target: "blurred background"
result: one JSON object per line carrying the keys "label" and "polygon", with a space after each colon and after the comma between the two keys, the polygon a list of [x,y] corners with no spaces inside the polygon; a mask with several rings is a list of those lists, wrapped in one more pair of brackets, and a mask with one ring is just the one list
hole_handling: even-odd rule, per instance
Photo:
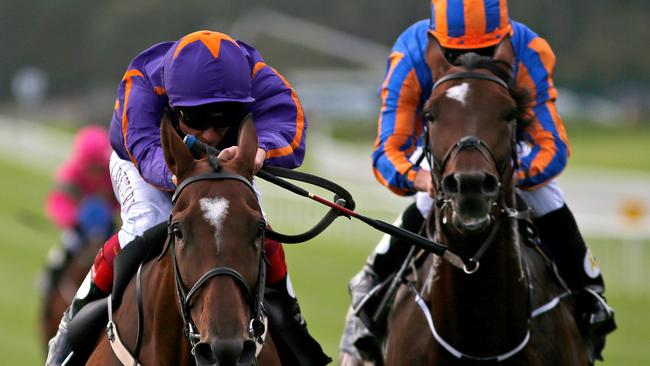
{"label": "blurred background", "polygon": [[[69,155],[73,133],[89,123],[109,126],[118,83],[130,61],[139,52],[156,43],[176,39],[199,28],[224,32],[255,46],[266,60],[290,81],[301,98],[309,121],[307,160],[301,170],[321,175],[346,187],[356,199],[358,211],[369,216],[392,221],[411,201],[393,195],[373,180],[370,165],[379,101],[378,94],[391,44],[408,25],[429,15],[429,1],[346,0],[316,1],[196,1],[170,2],[151,0],[134,3],[129,1],[53,0],[12,1],[0,0],[0,44],[5,45],[0,61],[0,261],[0,353],[7,364],[42,365],[44,345],[39,332],[40,291],[36,283],[49,249],[58,246],[58,231],[44,216],[44,199],[53,182],[53,171]],[[557,56],[555,82],[560,91],[559,105],[572,145],[572,158],[560,182],[606,278],[608,299],[617,312],[619,330],[608,338],[605,365],[650,365],[650,221],[650,83],[650,3],[646,0],[606,1],[602,0],[546,1],[518,0],[510,2],[510,17],[527,24],[550,42]],[[324,234],[309,244],[286,247],[290,272],[311,331],[321,342],[334,359],[348,300],[347,280],[357,271],[381,235],[360,223],[341,219]],[[276,229],[295,233],[315,222],[324,209],[287,192],[263,184],[265,210]]]}

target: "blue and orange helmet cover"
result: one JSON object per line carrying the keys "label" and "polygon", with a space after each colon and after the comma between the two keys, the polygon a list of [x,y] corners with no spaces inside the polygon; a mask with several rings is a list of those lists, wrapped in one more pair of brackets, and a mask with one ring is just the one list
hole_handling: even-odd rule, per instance
{"label": "blue and orange helmet cover", "polygon": [[437,39],[442,47],[454,49],[474,49],[488,47],[498,44],[512,29],[509,18],[507,0],[431,0],[431,14],[429,32]]}
{"label": "blue and orange helmet cover", "polygon": [[250,65],[244,52],[233,38],[223,33],[204,30],[186,35],[177,41],[164,56],[163,75],[163,82],[171,107],[189,107],[218,102],[239,102],[246,103],[254,101],[251,95],[251,74]]}

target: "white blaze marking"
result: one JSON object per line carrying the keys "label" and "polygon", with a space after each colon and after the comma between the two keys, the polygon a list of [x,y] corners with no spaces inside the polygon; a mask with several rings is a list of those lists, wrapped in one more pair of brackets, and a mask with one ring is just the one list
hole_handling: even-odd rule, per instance
{"label": "white blaze marking", "polygon": [[451,99],[457,100],[458,101],[463,105],[465,105],[466,101],[467,94],[469,90],[469,86],[468,83],[464,82],[462,84],[449,88],[446,92],[446,96]]}
{"label": "white blaze marking", "polygon": [[226,217],[228,211],[229,201],[223,198],[216,197],[214,198],[201,198],[199,202],[205,218],[215,229],[215,239],[217,243],[217,249],[218,249],[221,236],[221,232],[223,225],[224,218]]}

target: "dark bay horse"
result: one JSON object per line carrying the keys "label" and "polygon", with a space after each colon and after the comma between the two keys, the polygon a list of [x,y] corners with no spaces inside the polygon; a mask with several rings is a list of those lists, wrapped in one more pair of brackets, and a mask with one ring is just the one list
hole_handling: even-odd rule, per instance
{"label": "dark bay horse", "polygon": [[453,65],[449,64],[435,40],[430,42],[427,57],[435,82],[430,99],[425,103],[424,116],[427,121],[429,158],[437,199],[427,224],[429,235],[465,260],[465,269],[461,270],[443,259],[431,255],[399,291],[389,317],[389,331],[385,345],[385,365],[472,365],[491,364],[514,365],[589,365],[585,346],[573,316],[573,303],[566,289],[554,274],[553,268],[533,246],[522,243],[518,222],[525,211],[518,211],[514,185],[514,174],[517,162],[515,147],[518,124],[526,109],[526,96],[515,88],[511,79],[511,66],[514,60],[512,47],[507,39],[498,46],[492,59],[468,53]]}
{"label": "dark bay horse", "polygon": [[[196,161],[165,118],[161,130],[161,140],[166,162],[170,170],[178,179],[179,185],[173,198],[173,206],[168,228],[169,238],[161,255],[141,267],[139,275],[129,283],[119,305],[112,313],[111,334],[122,364],[113,350],[105,333],[86,364],[99,365],[141,364],[149,365],[280,365],[271,336],[266,336],[261,308],[264,286],[265,266],[262,253],[265,221],[252,185],[254,159],[258,144],[255,129],[251,119],[247,119],[240,129],[238,154],[233,160],[219,163],[205,159]],[[141,319],[139,319],[138,296],[142,299]]]}

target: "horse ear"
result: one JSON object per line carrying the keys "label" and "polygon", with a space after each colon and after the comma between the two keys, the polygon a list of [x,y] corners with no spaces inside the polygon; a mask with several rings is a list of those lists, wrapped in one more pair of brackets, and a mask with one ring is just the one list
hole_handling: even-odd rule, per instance
{"label": "horse ear", "polygon": [[243,170],[252,178],[254,169],[255,160],[258,148],[258,139],[253,119],[253,116],[250,112],[243,120],[240,126],[238,147],[236,158],[240,163]]}
{"label": "horse ear", "polygon": [[429,40],[426,52],[426,61],[430,68],[432,75],[434,81],[446,72],[452,66],[447,60],[442,49],[436,38],[429,34]]}
{"label": "horse ear", "polygon": [[165,110],[161,123],[160,135],[161,139],[161,144],[163,151],[165,160],[168,167],[173,174],[180,178],[182,174],[188,171],[194,166],[195,162],[191,153],[174,129],[172,128],[170,119],[169,112]]}
{"label": "horse ear", "polygon": [[512,66],[514,63],[514,51],[509,34],[501,41],[495,49],[493,57],[494,60],[498,60],[506,63]]}

